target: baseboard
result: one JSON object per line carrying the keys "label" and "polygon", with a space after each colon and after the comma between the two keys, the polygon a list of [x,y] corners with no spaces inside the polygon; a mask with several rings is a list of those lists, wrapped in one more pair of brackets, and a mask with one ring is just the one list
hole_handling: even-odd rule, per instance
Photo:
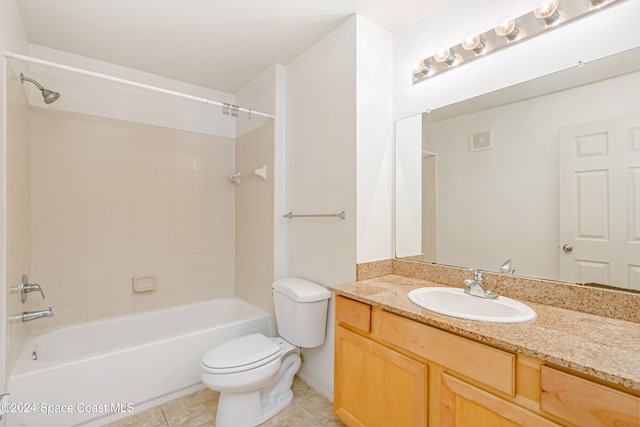
{"label": "baseboard", "polygon": [[333,387],[328,385],[317,376],[304,368],[304,366],[298,370],[297,375],[304,382],[326,398],[333,403]]}

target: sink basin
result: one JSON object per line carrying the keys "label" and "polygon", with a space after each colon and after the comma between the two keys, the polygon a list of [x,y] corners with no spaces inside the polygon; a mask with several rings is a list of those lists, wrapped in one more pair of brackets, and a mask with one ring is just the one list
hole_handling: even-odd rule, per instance
{"label": "sink basin", "polygon": [[441,314],[463,319],[502,323],[516,323],[529,321],[536,318],[536,312],[525,304],[507,297],[499,296],[495,301],[465,294],[464,289],[458,288],[432,287],[425,287],[411,290],[408,295],[411,301],[423,308]]}

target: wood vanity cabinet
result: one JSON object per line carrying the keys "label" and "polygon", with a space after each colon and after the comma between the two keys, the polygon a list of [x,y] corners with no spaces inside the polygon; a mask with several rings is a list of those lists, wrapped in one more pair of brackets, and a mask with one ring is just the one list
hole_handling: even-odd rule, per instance
{"label": "wood vanity cabinet", "polygon": [[371,311],[369,305],[341,297],[337,298],[336,305],[339,321],[350,326],[351,330],[337,325],[335,332],[335,349],[336,361],[335,380],[340,386],[334,388],[335,413],[349,426],[425,426],[427,422],[426,416],[427,396],[427,365],[367,338],[370,331]]}
{"label": "wood vanity cabinet", "polygon": [[347,426],[431,426],[456,427],[569,426],[581,427],[600,426],[617,426],[640,427],[640,393],[625,390],[582,375],[548,366],[545,362],[520,354],[515,354],[456,335],[345,297],[336,296],[334,412]]}

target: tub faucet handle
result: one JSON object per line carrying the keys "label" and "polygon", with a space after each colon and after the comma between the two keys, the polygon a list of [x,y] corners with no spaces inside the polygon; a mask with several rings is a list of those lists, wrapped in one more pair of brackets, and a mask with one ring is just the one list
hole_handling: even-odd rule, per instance
{"label": "tub faucet handle", "polygon": [[21,283],[19,286],[22,304],[26,302],[28,297],[28,293],[36,291],[41,293],[43,300],[45,299],[44,292],[39,284],[30,284],[29,281],[28,275],[24,274],[22,277]]}

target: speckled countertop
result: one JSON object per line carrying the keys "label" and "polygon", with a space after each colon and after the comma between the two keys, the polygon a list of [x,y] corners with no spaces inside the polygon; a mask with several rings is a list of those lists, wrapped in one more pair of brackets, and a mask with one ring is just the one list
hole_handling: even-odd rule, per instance
{"label": "speckled countertop", "polygon": [[384,276],[328,287],[337,294],[354,299],[447,331],[507,350],[520,353],[640,391],[640,324],[532,302],[524,301],[536,311],[538,318],[529,322],[513,324],[490,323],[460,319],[442,315],[421,308],[408,299],[407,292],[419,287],[443,285],[425,280],[390,274]]}

